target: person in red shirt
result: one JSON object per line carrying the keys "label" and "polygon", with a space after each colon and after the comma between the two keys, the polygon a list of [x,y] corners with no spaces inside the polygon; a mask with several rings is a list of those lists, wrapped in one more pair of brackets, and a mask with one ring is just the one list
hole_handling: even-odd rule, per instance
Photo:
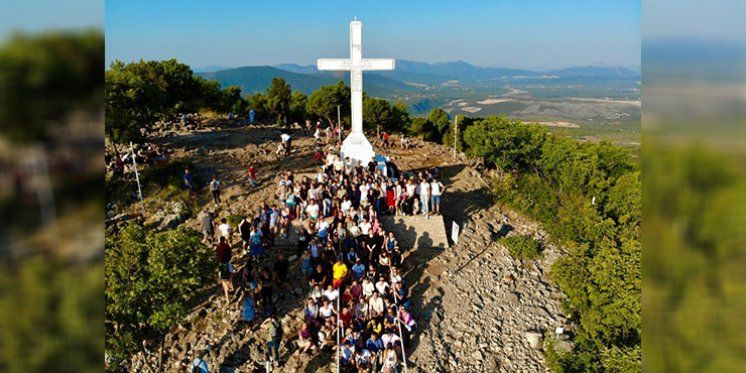
{"label": "person in red shirt", "polygon": [[345,306],[339,315],[339,318],[345,328],[349,327],[352,319],[352,315],[348,307]]}
{"label": "person in red shirt", "polygon": [[221,236],[219,242],[216,246],[216,253],[218,261],[218,266],[220,281],[223,288],[227,303],[230,303],[230,293],[234,292],[232,281],[232,276],[233,268],[231,262],[230,264],[232,254],[230,245],[227,242],[225,238]]}
{"label": "person in red shirt", "polygon": [[256,187],[258,184],[256,176],[256,172],[254,166],[250,164],[247,171],[248,175],[248,177],[247,181],[251,186],[252,187]]}
{"label": "person in red shirt", "polygon": [[313,157],[313,158],[317,163],[322,164],[323,164],[325,157],[325,155],[321,147],[317,147],[317,149]]}

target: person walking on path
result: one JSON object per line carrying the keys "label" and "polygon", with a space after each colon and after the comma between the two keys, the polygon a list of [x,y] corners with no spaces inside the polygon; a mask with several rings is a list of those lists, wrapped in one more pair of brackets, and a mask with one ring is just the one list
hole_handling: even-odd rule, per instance
{"label": "person walking on path", "polygon": [[183,177],[184,185],[184,186],[188,191],[190,196],[192,196],[194,192],[194,185],[193,174],[189,172],[191,171],[189,169],[185,169]]}
{"label": "person walking on path", "polygon": [[221,191],[221,182],[218,180],[216,175],[213,175],[211,181],[209,185],[212,196],[216,205],[220,205],[221,201],[220,195]]}
{"label": "person walking on path", "polygon": [[203,241],[209,244],[213,243],[212,242],[214,237],[213,228],[215,224],[214,221],[214,215],[210,210],[205,209],[200,213],[199,219],[201,220],[202,226]]}
{"label": "person walking on path", "polygon": [[275,315],[271,315],[261,325],[265,335],[265,344],[266,348],[265,355],[266,361],[273,362],[278,366],[280,365],[279,356],[279,347],[282,336],[281,326]]}
{"label": "person walking on path", "polygon": [[230,303],[230,294],[235,290],[233,289],[232,276],[233,268],[231,262],[232,253],[231,252],[231,248],[224,236],[220,237],[220,241],[216,247],[216,251],[218,262],[218,266],[220,281],[223,288],[227,303]]}

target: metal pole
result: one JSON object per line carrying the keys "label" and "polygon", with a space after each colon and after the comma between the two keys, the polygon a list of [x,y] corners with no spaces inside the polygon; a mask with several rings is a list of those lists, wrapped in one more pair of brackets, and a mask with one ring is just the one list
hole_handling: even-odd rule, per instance
{"label": "metal pole", "polygon": [[338,288],[337,307],[337,360],[337,373],[341,372],[341,368],[340,357],[341,353],[340,334],[340,303],[341,295],[338,293],[341,288]]}
{"label": "metal pole", "polygon": [[[401,305],[400,304],[397,308],[397,313],[396,318],[399,331],[399,334],[402,351],[402,358],[404,366],[404,372],[407,373],[408,369],[405,348],[403,334],[401,325],[401,321],[399,317],[399,307],[401,307]],[[398,301],[399,298],[397,293],[395,291],[394,293],[395,301],[399,302]]]}
{"label": "metal pole", "polygon": [[135,175],[138,188],[138,193],[141,203],[143,199],[140,182],[139,179],[139,175],[137,170],[136,155],[134,151],[133,143],[131,141],[130,144],[130,149],[132,156]]}
{"label": "metal pole", "polygon": [[341,114],[341,110],[340,105],[337,105],[338,123],[338,131],[339,133],[338,138],[340,142],[342,139],[342,133]]}
{"label": "metal pole", "polygon": [[457,153],[458,132],[458,115],[456,115],[454,119],[455,120],[454,125],[454,157],[456,157]]}

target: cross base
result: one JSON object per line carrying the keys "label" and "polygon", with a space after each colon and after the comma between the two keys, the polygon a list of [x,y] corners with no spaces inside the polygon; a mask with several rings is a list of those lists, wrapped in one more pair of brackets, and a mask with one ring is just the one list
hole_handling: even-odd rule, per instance
{"label": "cross base", "polygon": [[348,157],[355,163],[360,160],[365,166],[371,159],[375,157],[375,153],[372,146],[363,133],[359,132],[352,132],[347,136],[343,142],[341,150],[342,157]]}

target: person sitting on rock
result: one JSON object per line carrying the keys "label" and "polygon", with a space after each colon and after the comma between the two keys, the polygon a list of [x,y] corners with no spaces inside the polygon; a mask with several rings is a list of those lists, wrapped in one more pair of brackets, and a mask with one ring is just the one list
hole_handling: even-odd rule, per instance
{"label": "person sitting on rock", "polygon": [[298,333],[298,345],[300,353],[305,353],[311,350],[316,350],[316,346],[313,342],[313,334],[307,322],[304,322],[301,328]]}

